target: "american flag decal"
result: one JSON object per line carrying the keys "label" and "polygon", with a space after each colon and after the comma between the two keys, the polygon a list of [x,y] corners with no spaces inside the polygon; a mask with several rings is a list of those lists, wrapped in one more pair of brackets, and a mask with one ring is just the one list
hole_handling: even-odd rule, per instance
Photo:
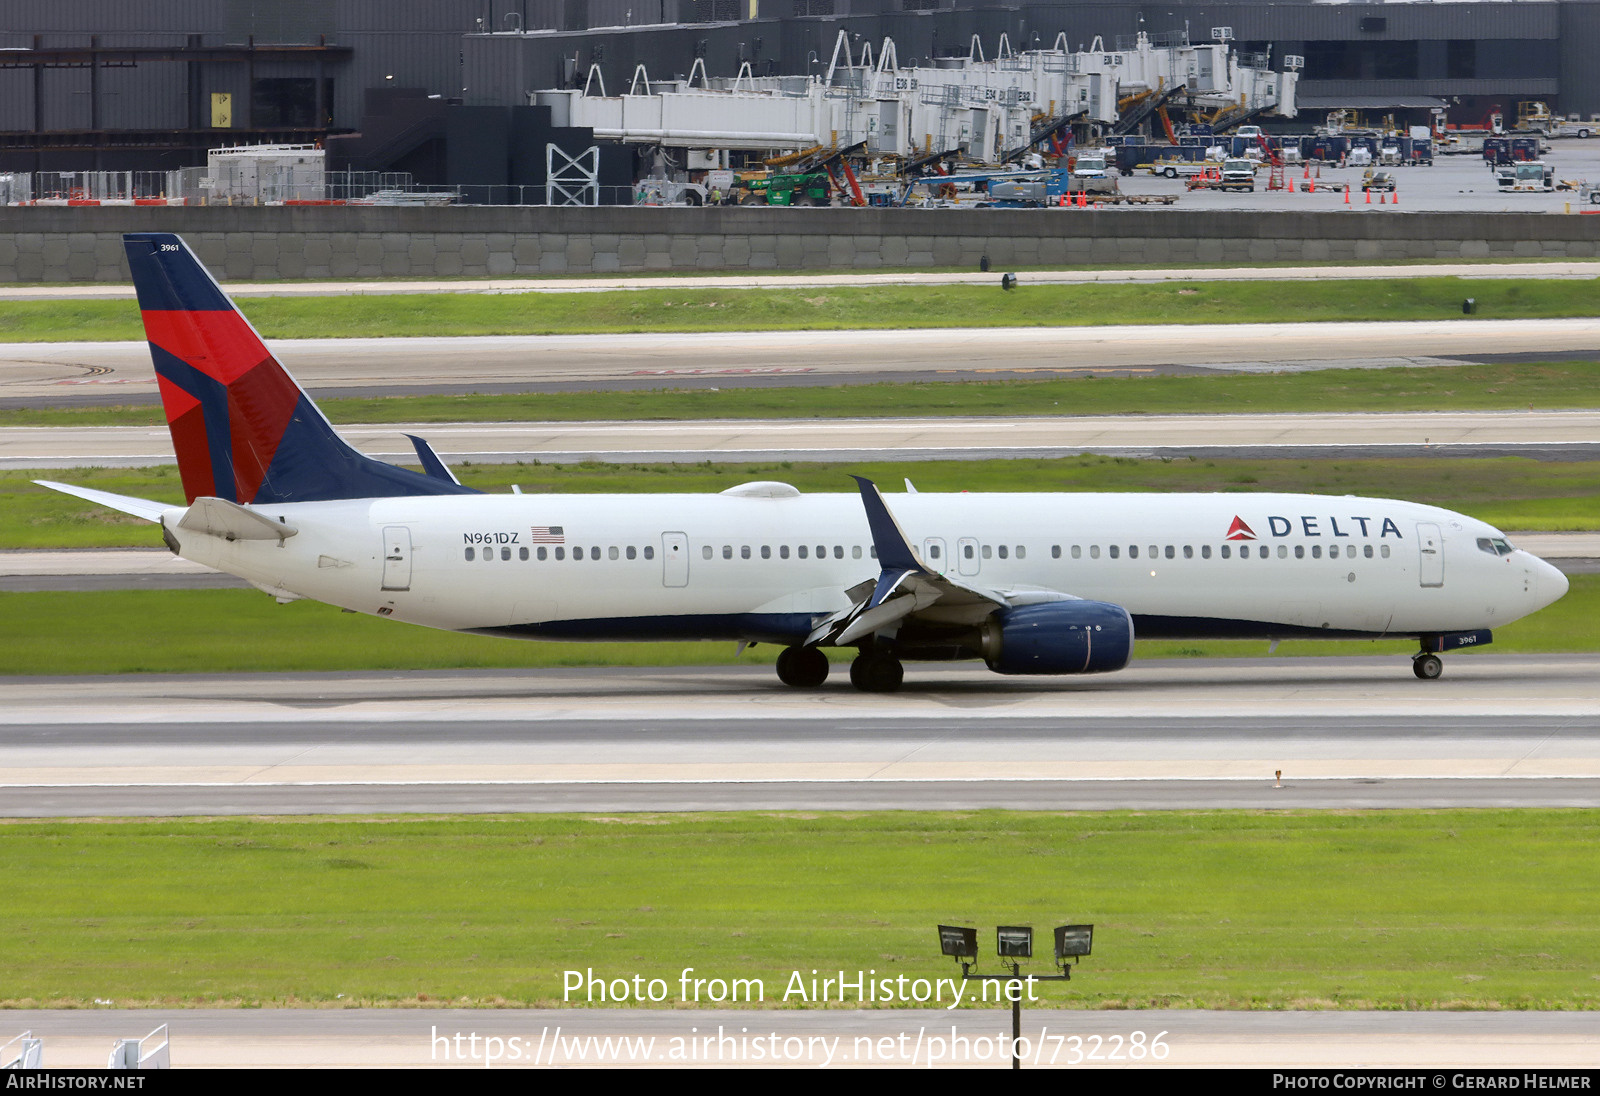
{"label": "american flag decal", "polygon": [[564,526],[530,527],[530,541],[535,544],[551,544],[560,545],[565,543]]}

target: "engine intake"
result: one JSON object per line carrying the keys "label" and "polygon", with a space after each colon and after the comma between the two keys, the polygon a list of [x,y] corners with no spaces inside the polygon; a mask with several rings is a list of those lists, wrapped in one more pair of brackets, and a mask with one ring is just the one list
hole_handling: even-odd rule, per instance
{"label": "engine intake", "polygon": [[1131,617],[1121,605],[1092,601],[1060,601],[1002,609],[985,620],[981,628],[981,652],[990,669],[1001,674],[1080,674],[1110,672],[1126,668],[1132,657],[1134,635]]}

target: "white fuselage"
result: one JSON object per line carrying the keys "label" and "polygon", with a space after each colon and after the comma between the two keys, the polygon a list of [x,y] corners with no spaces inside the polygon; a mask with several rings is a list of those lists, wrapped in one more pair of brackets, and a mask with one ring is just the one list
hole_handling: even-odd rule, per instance
{"label": "white fuselage", "polygon": [[[187,558],[248,579],[265,589],[436,628],[570,639],[724,638],[800,642],[814,621],[848,607],[847,589],[879,575],[861,499],[855,493],[760,497],[725,495],[465,495],[288,504],[255,508],[299,530],[285,541],[228,540],[175,527],[182,509],[168,511],[163,522]],[[921,494],[891,495],[888,505],[927,568],[1009,596],[1040,589],[1124,606],[1142,636],[1420,635],[1496,628],[1553,602],[1568,588],[1561,572],[1524,551],[1482,546],[1503,536],[1481,521],[1435,507],[1387,499],[1285,494]]]}

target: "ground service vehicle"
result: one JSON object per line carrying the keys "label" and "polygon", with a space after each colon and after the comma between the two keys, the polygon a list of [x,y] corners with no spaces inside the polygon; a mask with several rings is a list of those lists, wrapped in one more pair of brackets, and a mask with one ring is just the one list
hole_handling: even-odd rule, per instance
{"label": "ground service vehicle", "polygon": [[825,172],[772,175],[744,180],[740,183],[747,191],[751,201],[758,202],[764,198],[766,204],[776,206],[821,206],[830,204],[831,194],[831,180]]}

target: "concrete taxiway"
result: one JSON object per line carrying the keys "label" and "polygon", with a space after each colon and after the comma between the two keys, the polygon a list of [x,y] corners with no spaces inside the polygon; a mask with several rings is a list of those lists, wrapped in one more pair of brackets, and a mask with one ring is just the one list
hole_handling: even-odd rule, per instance
{"label": "concrete taxiway", "polygon": [[[988,1006],[950,1011],[942,1009],[460,1009],[8,1010],[0,1039],[27,1029],[42,1039],[46,1067],[102,1069],[115,1039],[140,1037],[166,1024],[172,1067],[317,1067],[486,1068],[530,1067],[637,1066],[745,1067],[1009,1067],[1009,1011]],[[1592,1071],[1599,1063],[1595,1014],[1579,1012],[1209,1011],[1198,1010],[1072,1011],[1031,1006],[1022,1011],[1027,1068],[1155,1068],[1346,1069],[1350,1088],[1367,1070],[1404,1068],[1439,1072],[1437,1079],[1419,1075],[1419,1087],[1460,1089],[1476,1080],[1450,1070],[1509,1069]],[[1543,1087],[1582,1088],[1585,1076],[1553,1077]],[[1071,996],[1070,989],[1047,988],[1040,992],[1046,1002]],[[676,988],[677,969],[661,972]],[[1080,976],[1092,976],[1092,956]]]}
{"label": "concrete taxiway", "polygon": [[[1242,457],[1364,456],[1480,456],[1514,454],[1561,460],[1593,459],[1600,451],[1600,410],[1365,414],[1145,415],[682,421],[671,422],[453,423],[342,426],[340,432],[358,450],[388,462],[415,463],[407,433],[422,434],[445,460],[485,463],[607,461],[658,462],[720,460],[813,461],[1048,458],[1089,453],[1146,456],[1208,455]],[[0,427],[0,468],[131,467],[174,463],[171,437],[163,427]]]}
{"label": "concrete taxiway", "polygon": [[[436,338],[272,340],[273,352],[315,396],[370,395],[669,387],[804,378],[811,382],[981,378],[989,375],[1149,369],[1168,366],[1229,371],[1286,371],[1313,368],[1451,364],[1501,354],[1588,355],[1600,347],[1600,318],[1500,320],[1466,318],[1450,321],[1102,326],[846,331],[674,333]],[[0,347],[0,400],[10,405],[109,404],[156,400],[158,393],[146,343],[126,342],[6,344]]]}
{"label": "concrete taxiway", "polygon": [[[571,293],[623,290],[731,288],[769,289],[882,286],[995,285],[1002,275],[996,272],[832,271],[809,273],[759,274],[746,271],[658,276],[593,276],[537,278],[478,278],[391,280],[375,279],[223,284],[224,292],[235,298],[472,293],[486,294]],[[1425,277],[1571,279],[1600,277],[1600,259],[1502,263],[1430,263],[1212,268],[1023,270],[1017,275],[1024,284],[1155,283],[1173,281],[1241,281],[1364,280]],[[135,300],[132,284],[95,283],[80,285],[0,285],[0,301],[110,299]]]}
{"label": "concrete taxiway", "polygon": [[425,673],[14,679],[0,682],[0,813],[19,816],[421,811],[951,808],[989,806],[1052,809],[1469,805],[1591,805],[1600,793],[1600,657],[1473,654],[1449,658],[1443,682],[1419,683],[1402,656],[1137,662],[1124,673],[1094,678],[1007,679],[970,666],[912,666],[898,695],[860,694],[838,677],[818,691],[785,689],[766,669],[617,669]]}

